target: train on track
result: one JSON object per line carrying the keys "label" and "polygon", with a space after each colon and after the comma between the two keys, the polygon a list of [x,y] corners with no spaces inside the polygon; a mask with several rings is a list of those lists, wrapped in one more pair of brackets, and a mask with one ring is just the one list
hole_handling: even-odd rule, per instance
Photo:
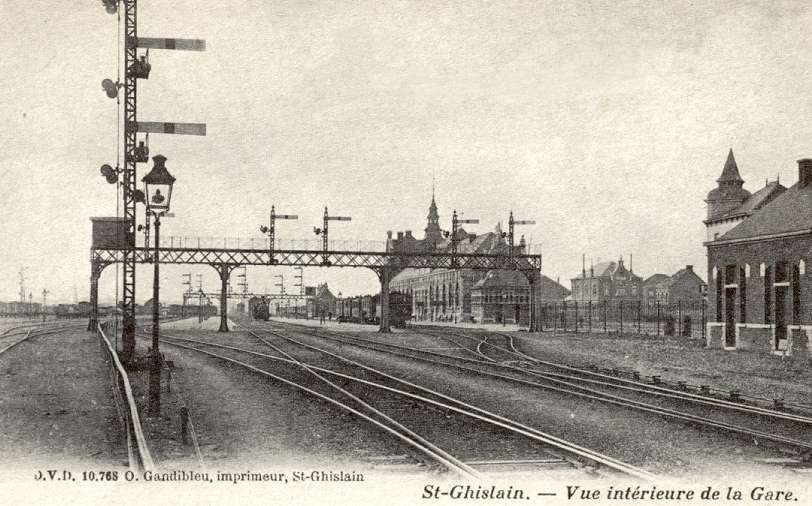
{"label": "train on track", "polygon": [[[322,311],[325,318],[334,318],[338,321],[365,324],[380,324],[380,294],[370,295],[351,297],[326,301],[317,300],[309,302],[307,306],[296,312],[288,312],[289,316],[295,313],[298,317],[319,318]],[[412,303],[410,295],[396,291],[389,294],[389,314],[391,326],[402,327],[412,318]],[[276,313],[271,297],[254,297],[249,300],[249,311],[254,319],[266,321]],[[280,313],[291,308],[279,307]]]}

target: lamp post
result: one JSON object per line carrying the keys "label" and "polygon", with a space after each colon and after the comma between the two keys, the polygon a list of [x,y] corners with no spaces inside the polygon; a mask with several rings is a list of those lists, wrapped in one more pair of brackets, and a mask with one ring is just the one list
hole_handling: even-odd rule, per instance
{"label": "lamp post", "polygon": [[159,348],[159,250],[161,216],[168,214],[173,185],[176,179],[168,172],[165,166],[166,158],[160,154],[153,157],[154,165],[152,169],[142,180],[145,185],[145,192],[147,199],[147,211],[154,216],[154,241],[155,247],[153,259],[154,270],[153,289],[153,318],[152,341],[152,355],[149,370],[149,412],[151,416],[160,416],[161,388],[161,373],[162,361]]}

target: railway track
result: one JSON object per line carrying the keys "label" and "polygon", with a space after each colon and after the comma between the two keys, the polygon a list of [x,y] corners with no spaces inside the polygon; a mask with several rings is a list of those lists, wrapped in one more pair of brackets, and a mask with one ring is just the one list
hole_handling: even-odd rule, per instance
{"label": "railway track", "polygon": [[[512,356],[513,362],[500,361],[492,356],[480,356],[474,359],[392,344],[331,331],[327,333],[313,328],[289,323],[271,322],[278,328],[294,327],[300,332],[321,338],[457,369],[577,397],[653,414],[698,426],[728,432],[761,444],[768,442],[787,453],[798,456],[801,460],[808,459],[812,448],[812,442],[798,438],[796,434],[808,435],[812,420],[808,417],[751,406],[664,389],[614,383],[597,379],[558,374],[533,368],[531,363],[541,361],[523,353],[518,357],[509,349],[481,339],[472,347],[482,352],[485,347],[499,346],[500,359]],[[460,345],[459,341],[453,338],[464,338],[458,333],[439,336]],[[619,388],[627,394],[626,398],[605,390]],[[722,412],[725,418],[710,418],[708,410],[717,416]],[[659,399],[659,404],[642,400],[651,397]],[[679,404],[678,409],[666,405],[675,402]],[[531,365],[515,363],[518,358]]]}
{"label": "railway track", "polygon": [[[536,429],[487,411],[436,391],[420,386],[327,350],[303,342],[281,333],[267,330],[254,328],[244,328],[256,340],[256,344],[274,352],[270,354],[258,351],[256,345],[249,348],[221,344],[175,336],[161,337],[168,344],[200,352],[244,367],[305,391],[361,418],[399,439],[422,457],[455,473],[471,477],[480,477],[477,466],[524,463],[552,465],[565,463],[590,470],[597,465],[605,472],[621,473],[650,481],[654,476],[646,471],[546,434]],[[282,348],[296,348],[296,355]],[[283,374],[269,369],[283,369]]]}
{"label": "railway track", "polygon": [[28,326],[20,326],[7,329],[0,333],[0,355],[20,344],[34,337],[41,337],[58,333],[70,329],[84,326],[84,324],[74,324],[50,325],[35,324]]}
{"label": "railway track", "polygon": [[[477,353],[485,361],[500,361],[492,357],[498,356],[505,362],[519,362],[524,370],[530,375],[578,382],[597,387],[636,393],[644,393],[648,395],[658,397],[733,411],[812,426],[812,417],[805,413],[771,409],[760,406],[731,401],[708,395],[703,395],[684,390],[679,390],[639,380],[632,380],[591,370],[539,359],[518,350],[513,336],[509,334],[493,333],[479,335],[454,332],[453,336],[465,338],[475,341]],[[505,339],[505,346],[493,343],[494,337]],[[566,372],[565,374],[551,372],[551,369]],[[440,337],[448,338],[441,332]]]}

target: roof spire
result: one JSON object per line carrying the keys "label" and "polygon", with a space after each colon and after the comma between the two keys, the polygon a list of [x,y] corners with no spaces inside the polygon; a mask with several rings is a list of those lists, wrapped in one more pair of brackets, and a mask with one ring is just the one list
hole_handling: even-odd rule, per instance
{"label": "roof spire", "polygon": [[726,182],[743,183],[744,181],[741,177],[733,153],[732,148],[730,148],[722,173],[716,181],[720,183]]}

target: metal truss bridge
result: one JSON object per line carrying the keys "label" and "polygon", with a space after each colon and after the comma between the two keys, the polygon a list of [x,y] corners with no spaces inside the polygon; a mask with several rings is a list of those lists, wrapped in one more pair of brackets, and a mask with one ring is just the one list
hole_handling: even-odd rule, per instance
{"label": "metal truss bridge", "polygon": [[[451,251],[424,253],[402,252],[310,250],[197,248],[181,247],[158,248],[158,259],[161,264],[209,265],[218,271],[221,280],[220,303],[221,331],[228,331],[227,316],[228,280],[233,269],[244,266],[286,266],[319,267],[369,268],[377,274],[381,283],[381,315],[380,332],[389,332],[388,304],[390,279],[405,269],[422,269],[513,270],[523,272],[530,285],[530,311],[531,331],[536,329],[538,320],[537,316],[535,283],[540,279],[542,255],[512,254],[474,254]],[[98,295],[98,279],[103,269],[108,265],[125,262],[130,254],[136,263],[151,264],[156,251],[150,248],[138,247],[128,250],[121,248],[91,248],[91,303],[94,311],[90,324],[95,324]]]}

